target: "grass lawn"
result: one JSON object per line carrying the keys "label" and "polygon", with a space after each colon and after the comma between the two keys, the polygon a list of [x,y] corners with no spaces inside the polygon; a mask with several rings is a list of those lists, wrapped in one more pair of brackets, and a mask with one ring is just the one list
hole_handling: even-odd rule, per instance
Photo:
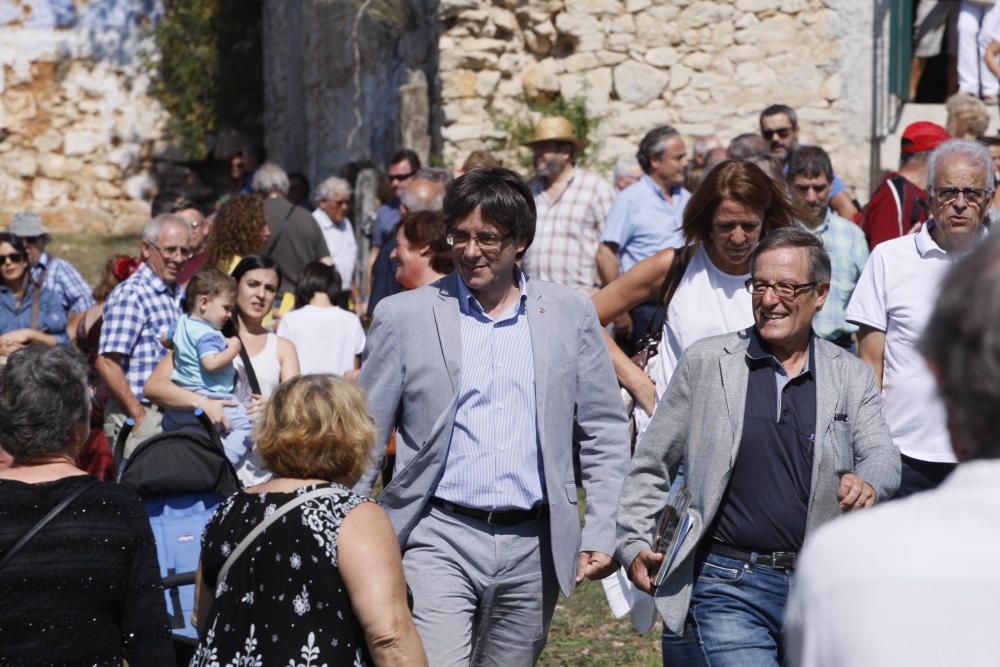
{"label": "grass lawn", "polygon": [[69,261],[79,270],[90,285],[94,286],[99,280],[106,261],[111,255],[121,253],[137,257],[140,249],[140,234],[116,235],[105,235],[89,233],[80,234],[54,234],[47,250],[53,255]]}

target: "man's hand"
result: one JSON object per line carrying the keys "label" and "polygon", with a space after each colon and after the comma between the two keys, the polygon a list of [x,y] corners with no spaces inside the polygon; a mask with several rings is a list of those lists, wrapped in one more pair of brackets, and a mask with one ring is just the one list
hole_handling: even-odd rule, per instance
{"label": "man's hand", "polygon": [[638,555],[633,562],[629,570],[629,577],[637,588],[650,595],[654,594],[653,585],[653,578],[650,573],[655,572],[661,567],[664,558],[663,554],[644,549]]}
{"label": "man's hand", "polygon": [[617,564],[610,555],[597,551],[582,551],[579,556],[577,573],[575,582],[578,584],[585,578],[592,580],[597,580],[602,579],[614,573],[617,568]]}
{"label": "man's hand", "polygon": [[843,511],[851,511],[857,509],[870,507],[876,503],[876,493],[873,487],[858,476],[852,473],[844,473],[841,478],[837,493],[840,507]]}

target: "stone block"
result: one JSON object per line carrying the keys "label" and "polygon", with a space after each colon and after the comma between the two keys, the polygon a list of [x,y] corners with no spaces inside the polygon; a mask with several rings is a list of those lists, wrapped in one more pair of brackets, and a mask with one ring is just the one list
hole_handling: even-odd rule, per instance
{"label": "stone block", "polygon": [[2,104],[4,125],[9,126],[16,123],[35,119],[38,114],[38,106],[34,95],[31,91],[13,90],[7,90],[0,98]]}
{"label": "stone block", "polygon": [[42,175],[48,178],[59,180],[65,179],[70,176],[79,175],[82,165],[82,161],[77,158],[68,158],[62,155],[55,153],[49,153],[42,156],[40,162],[40,170]]}
{"label": "stone block", "polygon": [[734,27],[737,29],[744,29],[756,25],[760,22],[756,15],[748,12],[737,18],[734,23]]}
{"label": "stone block", "polygon": [[680,35],[681,39],[686,46],[691,47],[698,47],[701,43],[701,33],[696,29],[689,29],[683,30]]}
{"label": "stone block", "polygon": [[736,9],[745,12],[752,12],[756,13],[776,10],[780,7],[782,0],[736,0]]}
{"label": "stone block", "polygon": [[557,75],[549,61],[545,61],[527,67],[521,77],[521,82],[526,96],[531,100],[543,99],[559,92],[559,83]]}
{"label": "stone block", "polygon": [[646,9],[652,5],[651,0],[626,0],[625,6],[627,11],[632,13],[636,13]]}
{"label": "stone block", "polygon": [[[771,86],[775,84],[777,79],[773,70],[766,65],[754,62],[739,63],[736,67],[736,79],[745,87],[752,88],[754,87]],[[789,88],[794,86],[794,82],[788,81]]]}
{"label": "stone block", "polygon": [[731,7],[725,3],[705,0],[701,0],[690,5],[681,11],[677,19],[679,27],[686,28],[697,28],[709,25],[713,25],[728,17],[731,12]]}
{"label": "stone block", "polygon": [[645,53],[645,61],[654,67],[667,68],[674,66],[679,60],[679,55],[677,49],[667,46],[651,49]]}
{"label": "stone block", "polygon": [[809,7],[809,3],[808,0],[782,0],[780,11],[787,14],[794,14],[806,11]]}
{"label": "stone block", "polygon": [[735,36],[735,29],[732,21],[725,20],[716,25],[704,28],[710,32],[710,42],[715,46],[721,48],[729,48],[733,44]]}
{"label": "stone block", "polygon": [[63,150],[65,155],[91,155],[99,148],[108,144],[108,137],[104,134],[95,131],[83,130],[72,130],[65,133],[64,138],[64,146]]}
{"label": "stone block", "polygon": [[4,155],[2,166],[4,171],[13,176],[24,178],[32,178],[38,173],[38,163],[35,154],[27,151],[19,150],[11,151]]}
{"label": "stone block", "polygon": [[119,145],[109,151],[107,158],[109,163],[118,167],[123,171],[129,170],[138,163],[140,156],[140,150],[138,145],[133,143],[129,143]]}
{"label": "stone block", "polygon": [[31,190],[31,195],[34,204],[41,206],[50,204],[58,200],[62,200],[68,198],[71,188],[69,183],[65,181],[59,181],[42,178],[36,178],[32,181]]}
{"label": "stone block", "polygon": [[559,77],[560,93],[564,99],[570,99],[580,96],[584,97],[588,111],[596,115],[604,115],[607,111],[612,88],[612,71],[608,66],[574,74],[564,74]]}
{"label": "stone block", "polygon": [[539,35],[529,30],[525,30],[522,34],[526,46],[529,52],[539,58],[547,56],[551,52],[552,43],[549,38],[543,35]]}
{"label": "stone block", "polygon": [[484,127],[480,124],[469,124],[457,123],[442,129],[442,138],[446,141],[460,141],[472,139],[478,139],[482,137],[484,133]]}
{"label": "stone block", "polygon": [[451,72],[444,76],[443,89],[442,95],[444,100],[476,96],[477,75],[475,71],[458,69]]}
{"label": "stone block", "polygon": [[80,170],[84,178],[92,180],[101,180],[108,181],[115,180],[121,177],[121,171],[116,166],[109,164],[84,165]]}
{"label": "stone block", "polygon": [[491,97],[497,86],[501,77],[501,73],[497,71],[483,70],[477,76],[476,95],[481,98],[487,98]]}
{"label": "stone block", "polygon": [[790,38],[797,34],[798,23],[789,16],[779,14],[765,19],[755,25],[739,30],[735,34],[735,40],[737,44],[751,44],[774,45],[780,48],[781,44],[775,37],[780,36],[786,36]]}
{"label": "stone block", "polygon": [[474,10],[478,8],[479,4],[478,0],[441,0],[438,9],[438,15],[442,18],[449,18],[454,17],[467,10]]}
{"label": "stone block", "polygon": [[827,100],[834,101],[842,97],[842,91],[843,83],[841,75],[836,72],[825,80],[820,89],[820,95]]}
{"label": "stone block", "polygon": [[640,137],[651,129],[667,122],[664,111],[658,110],[632,109],[620,104],[615,106],[598,128],[601,136],[636,136]]}
{"label": "stone block", "polygon": [[19,206],[29,204],[25,200],[27,189],[26,181],[10,174],[3,169],[0,169],[0,200],[9,205],[13,204]]}
{"label": "stone block", "polygon": [[42,153],[53,152],[61,147],[63,140],[62,134],[53,130],[47,130],[33,139],[31,143],[35,149]]}
{"label": "stone block", "polygon": [[573,12],[596,15],[607,14],[617,15],[622,9],[622,4],[617,0],[571,0],[570,8]]}
{"label": "stone block", "polygon": [[631,34],[636,32],[636,25],[635,20],[632,15],[627,13],[611,18],[607,23],[607,32],[610,34]]}
{"label": "stone block", "polygon": [[142,173],[131,176],[125,180],[124,187],[127,196],[136,200],[146,200],[152,192],[156,190],[156,181],[147,173]]}
{"label": "stone block", "polygon": [[601,51],[596,53],[596,56],[600,65],[611,66],[618,64],[629,58],[626,54],[613,51]]}
{"label": "stone block", "polygon": [[508,10],[494,7],[488,10],[489,21],[500,31],[508,33],[515,33],[520,29],[515,14]]}
{"label": "stone block", "polygon": [[[555,27],[560,32],[573,36],[581,46],[586,42],[592,43],[603,42],[603,31],[601,22],[596,16],[566,12],[562,12],[555,17]],[[583,50],[595,50],[590,47]]]}
{"label": "stone block", "polygon": [[726,57],[734,63],[748,62],[758,60],[762,54],[760,50],[756,46],[748,45],[738,45],[730,47],[726,51]]}
{"label": "stone block", "polygon": [[553,39],[557,36],[557,31],[551,20],[547,19],[543,21],[531,24],[531,30],[540,35]]}
{"label": "stone block", "polygon": [[691,69],[683,65],[679,64],[670,69],[670,74],[669,91],[676,91],[681,89],[688,85],[693,74]]}
{"label": "stone block", "polygon": [[682,61],[684,65],[689,67],[694,70],[699,71],[707,70],[713,68],[714,62],[718,59],[707,53],[701,52],[694,52],[684,57]]}
{"label": "stone block", "polygon": [[96,181],[94,184],[94,191],[97,195],[99,197],[107,199],[114,198],[118,198],[122,196],[122,190],[118,187],[106,181]]}
{"label": "stone block", "polygon": [[618,98],[624,102],[640,106],[651,101],[659,96],[669,81],[669,74],[645,64],[627,60],[614,68],[614,88]]}
{"label": "stone block", "polygon": [[564,70],[568,73],[573,73],[595,68],[599,65],[598,55],[593,52],[585,52],[571,55],[563,60]]}

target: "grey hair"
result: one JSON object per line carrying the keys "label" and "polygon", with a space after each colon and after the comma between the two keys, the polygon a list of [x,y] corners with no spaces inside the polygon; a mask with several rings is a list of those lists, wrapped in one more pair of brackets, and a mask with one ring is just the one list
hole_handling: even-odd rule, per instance
{"label": "grey hair", "polygon": [[315,189],[314,199],[317,206],[321,201],[328,200],[332,200],[337,194],[351,196],[352,190],[349,182],[342,178],[336,177],[329,177],[321,182]]}
{"label": "grey hair", "polygon": [[[954,444],[960,443],[973,451],[974,456],[982,458],[1000,458],[1000,377],[1000,329],[995,325],[1000,318],[1000,237],[993,235],[951,268],[941,285],[932,314],[919,343],[919,349],[936,372],[938,391],[947,411],[949,428]],[[970,307],[969,296],[975,294],[975,307]]]}
{"label": "grey hair", "polygon": [[807,231],[797,227],[785,227],[776,229],[767,234],[757,245],[751,254],[750,261],[750,273],[753,274],[757,258],[766,251],[781,248],[803,248],[808,250],[809,272],[809,282],[829,283],[831,279],[831,264],[829,256],[823,246],[822,240],[817,236]]}
{"label": "grey hair", "polygon": [[254,192],[265,196],[273,193],[286,194],[289,188],[289,180],[286,172],[279,165],[269,162],[260,166],[253,175],[252,188]]}
{"label": "grey hair", "polygon": [[649,174],[652,168],[651,161],[655,158],[661,158],[666,150],[666,145],[674,136],[679,136],[679,132],[671,126],[660,126],[650,131],[644,136],[640,142],[636,157],[644,173]]}
{"label": "grey hair", "polygon": [[157,245],[159,236],[164,225],[169,222],[181,225],[186,229],[189,236],[191,232],[191,225],[185,218],[173,213],[164,213],[155,217],[145,224],[142,236],[142,240],[153,245]]}
{"label": "grey hair", "polygon": [[63,452],[70,443],[72,429],[81,422],[88,423],[90,416],[90,403],[86,364],[82,354],[73,347],[62,345],[51,347],[40,345],[30,345],[11,354],[0,372],[0,445],[18,462]]}
{"label": "grey hair", "polygon": [[418,170],[415,175],[415,179],[425,179],[440,184],[446,189],[454,179],[451,169],[443,167],[425,167]]}
{"label": "grey hair", "polygon": [[928,190],[934,188],[936,184],[934,180],[937,166],[942,160],[955,156],[960,156],[973,163],[983,174],[983,180],[988,190],[992,190],[992,158],[988,148],[976,141],[960,139],[951,139],[940,144],[930,155],[928,162]]}
{"label": "grey hair", "polygon": [[621,177],[629,175],[626,173],[634,168],[640,166],[637,158],[635,155],[627,154],[619,157],[616,162],[613,171],[613,178],[616,183]]}
{"label": "grey hair", "polygon": [[413,213],[423,211],[441,212],[443,207],[444,193],[443,189],[435,189],[434,197],[429,200],[425,198],[421,197],[409,188],[405,188],[400,198],[401,203],[406,207],[408,213]]}

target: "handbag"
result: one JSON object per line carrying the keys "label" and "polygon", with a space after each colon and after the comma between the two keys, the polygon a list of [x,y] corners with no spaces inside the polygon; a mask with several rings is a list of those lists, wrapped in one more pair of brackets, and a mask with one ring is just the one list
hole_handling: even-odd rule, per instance
{"label": "handbag", "polygon": [[98,479],[91,478],[88,482],[82,485],[71,493],[57,505],[28,531],[11,547],[6,551],[0,561],[0,570],[11,561],[14,556],[34,537],[73,502],[88,490],[101,483]]}

